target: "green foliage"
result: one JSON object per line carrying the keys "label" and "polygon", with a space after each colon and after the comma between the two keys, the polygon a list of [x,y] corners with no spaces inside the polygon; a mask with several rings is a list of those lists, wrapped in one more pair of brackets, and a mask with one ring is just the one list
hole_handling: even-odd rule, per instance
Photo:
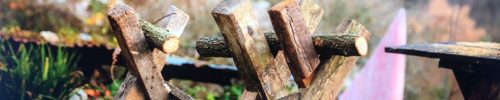
{"label": "green foliage", "polygon": [[224,86],[223,89],[222,93],[218,93],[215,91],[213,91],[206,88],[208,87],[201,85],[195,85],[185,89],[184,91],[188,94],[198,99],[209,100],[239,100],[240,95],[241,96],[244,89],[244,88],[243,84],[239,83],[238,84],[234,83],[232,85],[228,86]]}
{"label": "green foliage", "polygon": [[24,44],[20,44],[16,51],[12,45],[3,43],[0,47],[3,51],[0,51],[2,58],[2,62],[6,62],[6,66],[5,70],[0,70],[0,93],[4,99],[67,99],[71,92],[80,84],[82,73],[74,70],[78,58],[75,54],[66,52],[62,48],[58,48],[54,55],[50,48],[42,45],[38,47],[31,45],[27,48]]}
{"label": "green foliage", "polygon": [[241,85],[235,84],[232,85],[227,87],[224,87],[224,95],[219,99],[224,100],[237,100],[237,99],[239,100],[240,95],[241,96],[244,89],[244,86],[240,84]]}

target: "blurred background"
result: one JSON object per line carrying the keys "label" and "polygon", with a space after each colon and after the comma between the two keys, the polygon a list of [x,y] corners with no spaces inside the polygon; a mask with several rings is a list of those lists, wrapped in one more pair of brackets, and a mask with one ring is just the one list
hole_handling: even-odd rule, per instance
{"label": "blurred background", "polygon": [[[0,52],[0,94],[9,99],[27,99],[46,98],[57,99],[72,98],[76,94],[86,94],[90,98],[100,98],[111,99],[117,90],[123,79],[126,69],[121,59],[112,53],[118,46],[107,19],[107,10],[109,6],[118,3],[124,3],[133,7],[142,19],[153,22],[165,15],[170,4],[174,5],[189,14],[191,18],[181,38],[181,48],[169,58],[172,62],[163,71],[165,78],[175,85],[198,99],[236,99],[244,88],[237,77],[232,59],[228,58],[200,58],[195,49],[195,42],[202,37],[215,35],[220,33],[210,12],[221,0],[1,0],[0,5],[0,34],[2,47]],[[405,8],[407,12],[408,44],[457,41],[483,41],[500,42],[500,1],[496,0],[314,0],[326,11],[315,33],[332,33],[340,22],[347,19],[353,19],[365,25],[372,34],[369,44],[372,50],[380,41],[396,13],[401,8]],[[452,72],[438,67],[438,61],[419,57],[407,56],[407,62],[405,83],[404,98],[410,100],[463,99]],[[254,14],[257,18],[261,27],[265,32],[272,31],[272,26],[266,11],[281,0],[253,0]],[[216,69],[223,70],[221,76],[214,75],[219,81],[208,80],[196,76]],[[351,75],[357,72],[366,61],[367,56],[359,59]],[[296,87],[292,83],[290,92],[297,91]],[[187,74],[180,71],[195,71]],[[177,61],[190,62],[176,64]],[[345,84],[350,84],[348,79]],[[57,67],[68,67],[63,69]]]}

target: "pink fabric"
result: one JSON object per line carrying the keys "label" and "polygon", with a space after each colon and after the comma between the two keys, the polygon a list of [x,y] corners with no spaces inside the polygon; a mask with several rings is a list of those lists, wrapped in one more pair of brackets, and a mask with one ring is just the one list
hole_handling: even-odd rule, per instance
{"label": "pink fabric", "polygon": [[380,43],[376,48],[372,55],[368,60],[365,66],[361,70],[354,78],[352,82],[340,96],[339,99],[342,100],[399,100],[403,99],[404,86],[405,68],[405,62],[406,60],[404,55],[394,54],[385,53],[384,47],[390,46],[394,46],[405,45],[407,37],[406,36],[407,32],[406,27],[406,13],[404,9],[400,9],[397,15],[388,29]]}

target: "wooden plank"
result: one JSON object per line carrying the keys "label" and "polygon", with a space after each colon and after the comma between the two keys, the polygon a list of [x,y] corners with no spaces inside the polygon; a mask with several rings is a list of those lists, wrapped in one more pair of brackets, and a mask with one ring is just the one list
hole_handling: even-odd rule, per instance
{"label": "wooden plank", "polygon": [[[281,81],[289,78],[282,78],[282,76],[286,76],[287,71],[280,69],[284,67],[274,65],[279,65],[284,62],[279,62],[275,61],[273,56],[266,41],[263,33],[259,28],[251,12],[251,0],[226,0],[222,2],[212,10],[212,14],[219,28],[228,44],[228,47],[231,52],[231,55],[234,55],[233,59],[238,67],[238,71],[243,80],[246,84],[246,92],[242,95],[249,95],[258,92],[260,96],[265,99],[274,99],[283,96],[287,94],[286,88],[286,84]],[[275,71],[275,69],[279,69],[279,72],[273,73],[266,73]],[[277,59],[283,59],[278,57]]]}
{"label": "wooden plank", "polygon": [[[494,43],[488,43],[488,45],[484,45],[484,43],[477,43],[479,44],[472,43],[468,43],[464,44],[465,42],[460,43],[443,43],[421,44],[416,44],[394,47],[386,47],[384,51],[391,53],[397,53],[411,55],[427,57],[433,58],[448,59],[452,59],[456,61],[472,64],[493,65],[500,65],[500,49],[496,49],[495,47],[490,45],[498,45]],[[495,70],[500,70],[500,67],[495,67]],[[476,66],[479,67],[488,67],[486,66]],[[456,69],[461,69],[460,67]]]}
{"label": "wooden plank", "polygon": [[[357,36],[349,34],[318,34],[311,37],[316,51],[319,55],[323,55],[327,56],[331,55],[354,56],[365,56],[368,52],[367,48],[359,48],[363,46],[357,46],[359,45],[368,44],[364,36]],[[200,56],[205,57],[231,57],[230,52],[224,39],[221,35],[215,35],[217,36],[204,37],[196,42],[196,48]],[[275,33],[273,32],[266,32],[265,36],[270,49],[273,54],[277,54],[278,51],[281,50],[281,46]]]}
{"label": "wooden plank", "polygon": [[145,94],[144,89],[140,84],[140,83],[137,79],[137,77],[136,77],[129,72],[128,72],[125,79],[122,84],[121,84],[119,89],[117,93],[114,97],[114,99],[119,100],[145,100],[146,98],[144,92]]}
{"label": "wooden plank", "polygon": [[308,29],[310,33],[308,34],[312,34],[315,32],[316,28],[321,20],[322,16],[323,18],[324,11],[321,7],[312,0],[295,0],[295,2],[299,2],[300,9],[304,18],[304,19],[306,23],[307,29]]}
{"label": "wooden plank", "polygon": [[309,30],[303,14],[301,10],[299,3],[302,3],[295,0],[286,0],[274,6],[268,11],[270,16],[273,27],[279,39],[286,56],[288,64],[297,84],[302,88],[307,87],[310,82],[312,73],[319,63],[319,57],[316,52],[313,45],[311,38],[312,30]]}
{"label": "wooden plank", "polygon": [[189,21],[190,17],[188,14],[181,10],[176,7],[177,6],[171,5],[173,6],[170,6],[166,15],[162,18],[155,22],[156,25],[160,27],[164,28],[173,34],[178,37],[180,37],[184,31],[185,28]]}
{"label": "wooden plank", "polygon": [[[159,26],[161,28],[168,30],[170,34],[175,34],[175,36],[179,36],[183,33],[176,33],[179,32],[183,32],[185,26],[186,26],[189,19],[189,16],[183,12],[179,9],[178,9],[173,6],[171,6],[166,16],[157,21],[156,26],[153,27]],[[126,79],[115,97],[115,99],[129,99],[133,100],[140,99],[145,99],[143,88],[141,88],[140,83],[137,79],[136,77],[129,73],[127,73],[127,75]],[[167,54],[161,50],[157,49],[159,48],[155,48],[152,52],[153,58],[153,63],[158,67],[156,71],[157,73],[161,73],[162,70],[166,63],[165,60]],[[175,98],[182,100],[193,100],[193,98],[183,92],[175,87],[170,86],[167,82],[163,86],[168,89],[166,90],[171,94],[170,99]],[[172,20],[180,21],[179,22],[171,21]],[[177,13],[175,14],[172,13]]]}
{"label": "wooden plank", "polygon": [[[334,55],[336,56],[321,56],[321,63],[317,69],[315,70],[313,79],[311,85],[307,88],[304,89],[297,94],[288,96],[280,99],[287,100],[300,100],[304,98],[314,100],[331,100],[336,98],[340,90],[345,79],[351,71],[356,62],[358,58],[357,56],[340,56]],[[349,34],[356,35],[362,37],[367,38],[371,35],[363,25],[352,20],[345,20],[341,25],[336,28],[336,33],[343,34]],[[364,48],[368,48],[368,45],[364,45]]]}
{"label": "wooden plank", "polygon": [[117,4],[111,8],[108,13],[108,18],[120,46],[122,50],[122,54],[126,61],[129,69],[133,75],[138,77],[138,78],[142,83],[146,93],[148,99],[158,100],[163,99],[167,99],[167,95],[168,91],[163,85],[163,79],[160,73],[157,73],[157,68],[152,59],[151,51],[148,46],[142,31],[141,26],[135,13],[132,8],[126,5],[122,4]]}
{"label": "wooden plank", "polygon": [[351,71],[353,66],[354,66],[358,58],[357,56],[353,56],[349,57],[345,56],[334,56],[331,58],[327,58],[326,62],[318,67],[318,71],[316,72],[312,83],[310,87],[301,92],[301,98],[307,98],[313,100],[331,100],[336,98],[338,94],[342,87],[343,82]]}

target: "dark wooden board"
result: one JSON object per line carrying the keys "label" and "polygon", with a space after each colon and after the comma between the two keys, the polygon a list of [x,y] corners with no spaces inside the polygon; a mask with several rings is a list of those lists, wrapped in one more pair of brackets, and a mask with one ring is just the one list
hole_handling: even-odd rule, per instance
{"label": "dark wooden board", "polygon": [[485,65],[500,65],[500,49],[500,44],[480,42],[476,43],[464,42],[459,42],[457,43],[443,43],[421,44],[417,44],[401,46],[391,47],[386,47],[385,50],[386,52],[393,53],[405,54],[410,55],[427,57],[431,58],[450,59],[457,61],[468,63],[480,64]]}

